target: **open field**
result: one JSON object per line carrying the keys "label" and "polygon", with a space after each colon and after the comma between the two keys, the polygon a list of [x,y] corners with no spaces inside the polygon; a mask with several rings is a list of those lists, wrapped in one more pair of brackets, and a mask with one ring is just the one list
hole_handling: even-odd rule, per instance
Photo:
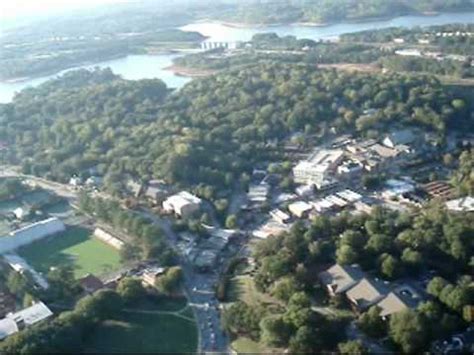
{"label": "open field", "polygon": [[19,250],[19,254],[38,271],[47,273],[51,267],[65,265],[71,265],[75,271],[76,277],[81,277],[89,273],[96,275],[104,274],[119,268],[120,264],[120,259],[118,251],[91,236],[91,232],[86,229],[78,227],[69,227],[65,233],[35,242]]}
{"label": "open field", "polygon": [[105,321],[93,333],[88,341],[88,348],[85,352],[98,353],[192,353],[196,351],[198,338],[196,324],[193,318],[188,318],[180,312],[169,313],[161,308],[177,310],[186,305],[181,299],[176,300],[176,304],[172,305],[174,299],[162,300],[167,304],[162,307],[158,304],[155,310],[150,310],[147,304],[147,309],[142,309],[141,303],[132,309],[125,310],[116,318]]}
{"label": "open field", "polygon": [[250,305],[255,305],[260,303],[269,304],[273,304],[277,302],[273,298],[258,291],[255,286],[253,279],[249,276],[237,276],[233,278],[230,282],[229,293],[229,301],[234,302],[240,300]]}

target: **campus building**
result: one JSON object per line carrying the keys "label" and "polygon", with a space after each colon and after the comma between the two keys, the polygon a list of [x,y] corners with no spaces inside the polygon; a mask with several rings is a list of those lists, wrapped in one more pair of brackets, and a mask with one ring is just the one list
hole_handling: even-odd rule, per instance
{"label": "campus building", "polygon": [[163,209],[167,212],[174,213],[180,217],[187,218],[191,216],[200,209],[201,204],[202,200],[194,195],[185,191],[183,191],[175,195],[171,196],[163,202]]}
{"label": "campus building", "polygon": [[341,150],[331,150],[323,149],[315,152],[306,160],[300,161],[293,169],[294,181],[298,184],[305,184],[309,185],[312,184],[318,186],[322,186],[326,180],[328,180],[344,157],[344,152]]}

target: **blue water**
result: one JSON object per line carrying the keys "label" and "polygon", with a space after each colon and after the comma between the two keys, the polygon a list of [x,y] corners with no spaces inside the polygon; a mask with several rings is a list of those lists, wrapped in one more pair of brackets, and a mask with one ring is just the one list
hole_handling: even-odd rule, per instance
{"label": "blue water", "polygon": [[[241,28],[230,27],[214,23],[193,23],[180,28],[187,31],[197,31],[208,37],[207,41],[249,41],[255,33],[274,32],[280,35],[293,35],[299,38],[322,39],[334,38],[342,34],[367,30],[401,26],[409,28],[417,26],[428,26],[452,23],[474,23],[474,11],[465,13],[447,13],[434,16],[404,16],[388,20],[383,20],[354,23],[344,23],[321,27],[295,26],[291,25],[277,26],[265,26]],[[163,69],[171,65],[172,61],[177,55],[167,54],[165,55],[132,55],[114,60],[101,62],[94,65],[83,66],[70,69],[98,67],[110,67],[116,73],[127,79],[134,80],[146,78],[161,78],[169,87],[180,88],[192,79],[182,77]],[[0,83],[0,103],[10,102],[15,93],[29,86],[36,86],[61,73],[14,83]]]}

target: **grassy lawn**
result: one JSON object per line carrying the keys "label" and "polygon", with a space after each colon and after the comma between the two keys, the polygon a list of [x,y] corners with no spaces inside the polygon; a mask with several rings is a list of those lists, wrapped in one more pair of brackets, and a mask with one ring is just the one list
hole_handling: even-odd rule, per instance
{"label": "grassy lawn", "polygon": [[[115,318],[104,322],[95,330],[87,340],[88,348],[86,352],[97,353],[193,353],[196,351],[198,338],[196,325],[194,321],[190,321],[173,315],[165,314],[142,313],[130,311],[132,312],[125,311]],[[174,306],[175,310],[182,304]]]}
{"label": "grassy lawn", "polygon": [[242,337],[241,337],[232,342],[231,346],[237,353],[242,354],[257,354],[262,353],[264,352],[264,348],[258,343],[248,338]]}
{"label": "grassy lawn", "polygon": [[237,276],[232,279],[230,283],[229,290],[229,301],[234,302],[240,300],[250,305],[256,305],[260,303],[267,304],[273,304],[277,302],[269,296],[258,291],[256,288],[252,277],[244,275],[246,276]]}
{"label": "grassy lawn", "polygon": [[37,270],[46,274],[52,266],[71,265],[75,271],[76,277],[81,277],[89,273],[96,275],[100,275],[117,269],[120,265],[120,259],[118,251],[95,238],[91,237],[91,232],[86,229],[78,227],[70,227],[65,232],[60,235],[38,241],[20,249],[19,254],[24,258]]}

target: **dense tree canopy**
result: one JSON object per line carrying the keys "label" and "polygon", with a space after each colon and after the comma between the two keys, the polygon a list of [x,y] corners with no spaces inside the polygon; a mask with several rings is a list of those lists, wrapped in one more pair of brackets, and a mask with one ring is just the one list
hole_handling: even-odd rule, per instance
{"label": "dense tree canopy", "polygon": [[[183,88],[179,94],[169,94],[164,84],[158,80],[124,81],[105,70],[74,72],[36,88],[23,91],[12,103],[0,106],[0,139],[10,144],[10,149],[3,156],[4,160],[23,164],[25,172],[65,181],[73,174],[77,174],[93,167],[101,174],[105,174],[108,185],[120,182],[126,173],[144,180],[151,177],[164,178],[173,183],[195,184],[200,183],[221,187],[230,184],[244,172],[249,171],[255,162],[271,158],[277,152],[267,144],[274,139],[281,140],[296,130],[303,129],[321,133],[329,126],[352,131],[358,128],[363,135],[368,130],[382,130],[392,122],[421,125],[443,134],[447,126],[460,126],[468,112],[452,105],[453,99],[436,80],[398,75],[376,76],[363,74],[355,75],[317,69],[308,65],[301,65],[268,63],[195,81]],[[366,108],[379,108],[379,113],[368,122],[359,123],[357,118]]]}

